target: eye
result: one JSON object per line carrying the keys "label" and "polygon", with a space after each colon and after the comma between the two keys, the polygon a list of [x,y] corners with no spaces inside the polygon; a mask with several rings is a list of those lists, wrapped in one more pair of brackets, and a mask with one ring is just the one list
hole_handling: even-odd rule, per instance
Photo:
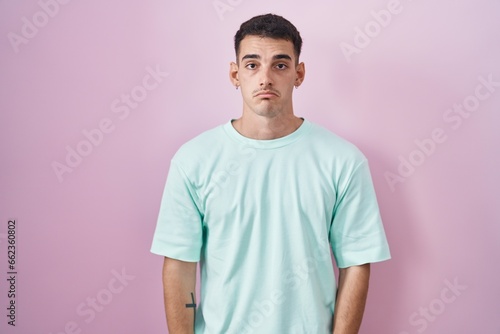
{"label": "eye", "polygon": [[245,67],[249,69],[254,69],[256,68],[256,64],[252,63],[248,63]]}
{"label": "eye", "polygon": [[281,64],[277,64],[276,66],[279,70],[283,70],[289,67],[285,64],[283,63],[279,63]]}

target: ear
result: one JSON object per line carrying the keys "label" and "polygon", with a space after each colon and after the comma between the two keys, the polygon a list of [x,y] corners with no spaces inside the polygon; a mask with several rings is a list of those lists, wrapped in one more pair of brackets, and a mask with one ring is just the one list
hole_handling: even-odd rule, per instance
{"label": "ear", "polygon": [[237,88],[238,88],[240,84],[239,82],[238,73],[239,67],[235,62],[231,62],[230,64],[229,77],[232,84]]}
{"label": "ear", "polygon": [[296,66],[296,80],[294,84],[297,89],[300,85],[301,85],[304,80],[305,76],[305,64],[302,62]]}

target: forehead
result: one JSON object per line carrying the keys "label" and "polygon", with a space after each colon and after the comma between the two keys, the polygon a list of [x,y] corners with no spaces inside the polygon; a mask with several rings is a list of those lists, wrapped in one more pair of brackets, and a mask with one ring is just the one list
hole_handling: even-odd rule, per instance
{"label": "forehead", "polygon": [[292,42],[287,40],[281,39],[276,39],[272,38],[249,35],[242,39],[240,43],[239,58],[240,59],[247,54],[256,54],[264,58],[267,56],[271,57],[276,54],[288,54],[295,61],[294,47]]}

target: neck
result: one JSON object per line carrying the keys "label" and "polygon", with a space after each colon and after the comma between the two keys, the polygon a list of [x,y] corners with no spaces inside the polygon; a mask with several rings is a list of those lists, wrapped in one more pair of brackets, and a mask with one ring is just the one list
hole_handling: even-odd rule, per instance
{"label": "neck", "polygon": [[280,138],[290,134],[297,130],[303,122],[304,120],[292,114],[284,115],[279,114],[274,117],[268,117],[257,115],[253,113],[243,113],[242,117],[233,121],[232,124],[235,129],[242,135],[248,138],[262,140],[268,140]]}

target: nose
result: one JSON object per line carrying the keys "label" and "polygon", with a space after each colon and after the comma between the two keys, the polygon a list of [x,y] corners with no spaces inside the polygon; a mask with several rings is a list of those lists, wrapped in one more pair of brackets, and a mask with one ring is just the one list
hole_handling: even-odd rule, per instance
{"label": "nose", "polygon": [[260,86],[261,88],[271,86],[273,85],[272,75],[271,72],[271,68],[269,68],[263,67],[262,69],[260,81]]}

